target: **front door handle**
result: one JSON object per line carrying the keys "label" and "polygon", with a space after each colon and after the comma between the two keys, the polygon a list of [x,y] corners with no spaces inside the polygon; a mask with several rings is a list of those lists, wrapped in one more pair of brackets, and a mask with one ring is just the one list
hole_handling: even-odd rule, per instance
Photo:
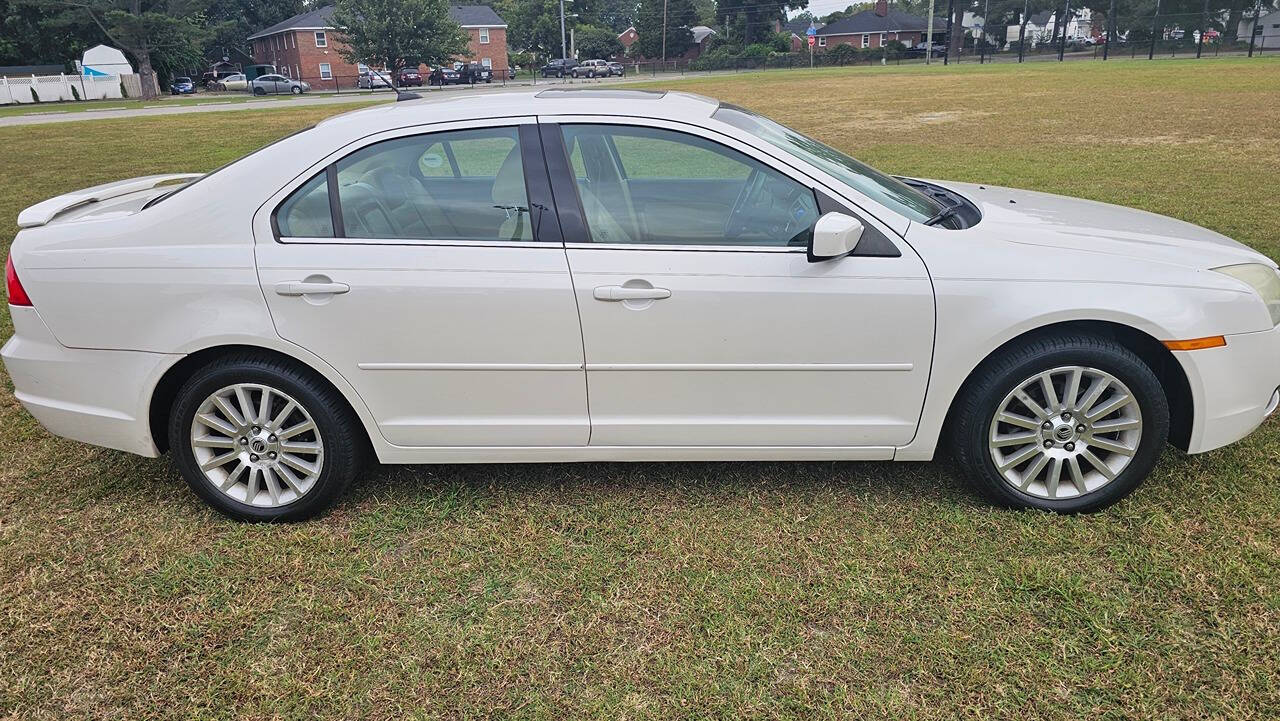
{"label": "front door handle", "polygon": [[594,288],[593,297],[598,300],[607,301],[652,300],[665,299],[671,297],[671,291],[664,288],[615,286],[602,286]]}
{"label": "front door handle", "polygon": [[351,289],[348,284],[336,282],[320,281],[282,281],[273,286],[276,293],[283,296],[299,296],[315,294],[335,294],[346,293]]}

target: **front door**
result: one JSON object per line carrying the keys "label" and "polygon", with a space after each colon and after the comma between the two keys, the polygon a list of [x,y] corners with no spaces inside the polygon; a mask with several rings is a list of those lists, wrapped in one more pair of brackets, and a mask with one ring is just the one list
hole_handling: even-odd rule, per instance
{"label": "front door", "polygon": [[579,322],[566,260],[554,218],[540,224],[539,208],[552,206],[533,120],[509,120],[487,127],[462,125],[368,140],[298,186],[287,188],[261,212],[274,214],[274,231],[259,218],[257,256],[261,285],[279,334],[328,361],[352,384],[371,411],[385,440],[400,446],[583,446],[589,433]]}
{"label": "front door", "polygon": [[812,264],[804,251],[820,210],[812,183],[793,171],[782,172],[751,156],[750,149],[709,131],[586,122],[560,124],[566,179],[554,186],[576,187],[591,242],[568,242],[568,253],[583,330],[593,446],[829,446],[890,447],[908,443],[915,434],[930,370],[934,317],[932,287],[919,257],[888,242],[891,231],[867,217],[861,218],[887,251]]}

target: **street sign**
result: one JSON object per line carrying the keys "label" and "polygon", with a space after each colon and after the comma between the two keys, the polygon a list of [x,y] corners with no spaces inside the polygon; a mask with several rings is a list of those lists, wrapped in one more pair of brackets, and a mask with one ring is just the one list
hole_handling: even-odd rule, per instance
{"label": "street sign", "polygon": [[809,37],[815,36],[817,31],[816,27],[812,23],[807,30],[806,33]]}
{"label": "street sign", "polygon": [[808,44],[811,48],[815,45],[816,39],[814,35],[809,35],[808,38]]}

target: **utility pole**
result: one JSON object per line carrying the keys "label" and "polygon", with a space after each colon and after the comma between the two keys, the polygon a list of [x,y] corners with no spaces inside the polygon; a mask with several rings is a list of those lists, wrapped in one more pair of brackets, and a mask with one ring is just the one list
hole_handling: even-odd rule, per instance
{"label": "utility pole", "polygon": [[1150,42],[1148,59],[1152,60],[1154,56],[1154,52],[1156,41],[1157,26],[1161,4],[1161,0],[1157,0],[1156,4],[1155,13],[1153,17],[1151,32],[1152,37]]}
{"label": "utility pole", "polygon": [[1255,15],[1250,30],[1250,40],[1248,52],[1248,57],[1252,58],[1254,53],[1255,41],[1259,33],[1257,29],[1261,10],[1261,0],[1257,0],[1255,4]]}
{"label": "utility pole", "polygon": [[930,0],[929,5],[927,24],[926,47],[926,65],[930,64],[932,55],[933,27],[935,7],[935,0]]}
{"label": "utility pole", "polygon": [[1019,37],[1019,49],[1018,62],[1022,63],[1024,58],[1025,50],[1025,31],[1028,20],[1029,0],[1024,0],[1024,9],[1021,17],[1021,21]]}
{"label": "utility pole", "polygon": [[668,0],[664,0],[662,30],[662,61],[665,67],[666,55],[667,33]]}
{"label": "utility pole", "polygon": [[1059,61],[1062,62],[1064,57],[1066,41],[1070,18],[1070,0],[1064,0],[1062,19],[1062,36],[1059,45]]}
{"label": "utility pole", "polygon": [[1201,58],[1204,41],[1208,28],[1208,24],[1209,0],[1204,0],[1202,12],[1201,25],[1200,32],[1197,44],[1197,51],[1196,55],[1197,59]]}
{"label": "utility pole", "polygon": [[983,44],[982,55],[985,56],[985,49],[987,42],[986,23],[988,22],[989,8],[989,0],[984,0],[983,19],[981,39]]}
{"label": "utility pole", "polygon": [[[955,0],[949,0],[947,10],[947,29],[946,34],[947,38],[946,49],[944,56],[944,66],[949,64],[951,47],[954,45],[952,33],[953,33],[953,17]],[[963,33],[963,27],[959,30]]]}
{"label": "utility pole", "polygon": [[1106,32],[1103,56],[1104,61],[1108,59],[1110,46],[1114,40],[1116,15],[1116,0],[1110,0],[1110,5],[1107,16],[1107,32]]}
{"label": "utility pole", "polygon": [[565,19],[564,0],[559,0],[560,20],[560,31],[562,42],[562,51],[561,58],[568,58],[567,49],[567,45],[565,23]]}

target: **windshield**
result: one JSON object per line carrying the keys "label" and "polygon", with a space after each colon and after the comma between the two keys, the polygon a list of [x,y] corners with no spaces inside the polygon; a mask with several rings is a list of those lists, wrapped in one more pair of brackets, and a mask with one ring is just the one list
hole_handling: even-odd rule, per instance
{"label": "windshield", "polygon": [[740,107],[722,103],[712,116],[716,119],[748,132],[795,157],[816,167],[859,191],[877,202],[914,221],[925,222],[943,210],[943,206],[923,193],[852,158],[822,143],[767,118]]}

